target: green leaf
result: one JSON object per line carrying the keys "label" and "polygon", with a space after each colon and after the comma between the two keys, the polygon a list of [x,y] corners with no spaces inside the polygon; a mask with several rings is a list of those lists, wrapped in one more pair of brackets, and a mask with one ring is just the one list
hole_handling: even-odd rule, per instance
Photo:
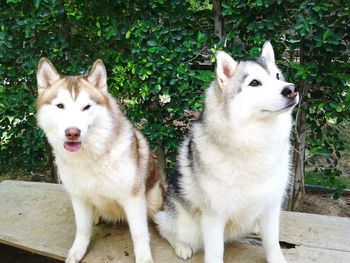
{"label": "green leaf", "polygon": [[41,1],[42,0],[35,0],[35,8],[38,9],[40,5]]}
{"label": "green leaf", "polygon": [[332,102],[331,101],[329,105],[333,108],[336,109],[339,107],[339,106],[337,102],[333,101]]}
{"label": "green leaf", "polygon": [[147,45],[153,47],[157,46],[157,44],[155,40],[153,39],[151,39],[147,41]]}
{"label": "green leaf", "polygon": [[324,31],[323,36],[323,41],[324,41],[330,36],[331,32],[331,30],[330,29],[326,29],[328,30]]}

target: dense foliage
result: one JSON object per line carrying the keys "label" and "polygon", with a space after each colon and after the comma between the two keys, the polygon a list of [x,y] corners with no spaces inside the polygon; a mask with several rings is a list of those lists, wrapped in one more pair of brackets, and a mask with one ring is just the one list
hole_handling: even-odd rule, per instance
{"label": "dense foliage", "polygon": [[36,92],[35,70],[38,61],[42,55],[51,59],[59,72],[66,74],[85,74],[96,58],[102,58],[108,70],[109,78],[109,91],[123,103],[126,112],[134,123],[143,128],[153,147],[165,149],[167,155],[173,155],[183,130],[181,125],[173,125],[174,121],[179,124],[191,117],[183,113],[187,110],[200,110],[202,91],[208,81],[201,71],[191,70],[192,61],[197,58],[207,41],[207,36],[204,32],[211,30],[211,10],[194,11],[190,3],[183,1],[98,1],[94,2],[53,0],[47,1],[32,1],[10,0],[1,3],[0,25],[1,29],[0,39],[1,43],[0,52],[1,65],[0,118],[1,152],[0,156],[1,172],[13,168],[24,168],[31,171],[42,167],[46,156],[43,135],[35,126],[34,103]]}
{"label": "dense foliage", "polygon": [[[283,54],[283,58],[278,62],[287,74],[287,79],[296,84],[301,92],[301,101],[296,113],[296,120],[297,126],[294,144],[294,159],[293,163],[295,175],[294,184],[302,185],[304,164],[306,164],[313,173],[326,174],[329,181],[337,187],[342,188],[344,184],[336,184],[335,177],[340,176],[338,161],[344,150],[346,139],[341,131],[349,127],[350,95],[350,68],[349,64],[350,44],[350,8],[346,1],[263,1],[249,1],[249,4],[233,0],[231,1],[223,1],[223,10],[226,32],[225,38],[223,40],[236,57],[255,57],[259,52],[259,46],[266,40],[271,39],[277,54]],[[298,189],[298,185],[293,185]]]}
{"label": "dense foliage", "polygon": [[174,157],[174,153],[190,119],[194,118],[193,113],[201,110],[204,90],[212,78],[212,74],[199,70],[198,61],[213,54],[218,49],[224,49],[237,58],[250,58],[256,56],[265,40],[272,40],[278,58],[284,57],[277,61],[287,74],[287,78],[297,84],[302,90],[302,102],[297,114],[309,128],[301,129],[296,139],[305,138],[310,163],[319,153],[325,156],[334,163],[321,168],[332,176],[338,173],[335,163],[343,150],[343,141],[338,137],[339,131],[349,119],[350,98],[349,81],[349,31],[350,11],[346,1],[269,1],[265,0],[244,2],[236,0],[222,1],[222,12],[224,20],[224,35],[220,38],[214,35],[213,6],[210,1],[153,0],[121,1],[40,0],[34,1],[9,0],[0,2],[0,172],[18,168],[34,171],[44,166],[47,152],[43,135],[36,127],[34,102],[36,94],[35,69],[40,57],[45,56],[52,60],[57,69],[64,74],[85,74],[96,58],[103,58],[109,73],[109,91],[122,102],[125,111],[133,122],[144,131],[154,149],[162,149],[170,168]]}

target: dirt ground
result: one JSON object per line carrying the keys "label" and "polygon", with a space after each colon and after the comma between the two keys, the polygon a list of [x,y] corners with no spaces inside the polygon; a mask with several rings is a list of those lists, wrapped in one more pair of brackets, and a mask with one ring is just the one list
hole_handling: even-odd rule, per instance
{"label": "dirt ground", "polygon": [[333,216],[350,217],[350,195],[344,195],[340,198],[336,200],[333,199],[331,193],[312,193],[308,192],[304,197],[299,209],[300,212],[311,213],[325,215]]}

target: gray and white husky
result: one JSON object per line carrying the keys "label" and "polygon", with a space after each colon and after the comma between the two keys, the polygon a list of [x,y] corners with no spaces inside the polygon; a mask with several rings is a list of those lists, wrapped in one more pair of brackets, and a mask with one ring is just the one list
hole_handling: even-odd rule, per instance
{"label": "gray and white husky", "polygon": [[268,263],[286,262],[279,246],[279,222],[281,206],[289,178],[290,143],[289,139],[292,125],[291,109],[298,103],[299,96],[294,85],[285,81],[281,72],[275,64],[274,52],[270,42],[266,42],[263,47],[261,56],[254,61],[245,61],[237,62],[222,50],[217,53],[216,79],[206,91],[205,109],[201,120],[193,124],[190,134],[183,142],[178,155],[178,173],[169,179],[165,208],[156,214],[155,219],[162,237],[166,238],[180,258],[187,259],[200,248],[205,250],[205,263],[223,262],[224,242],[242,237],[259,226]]}

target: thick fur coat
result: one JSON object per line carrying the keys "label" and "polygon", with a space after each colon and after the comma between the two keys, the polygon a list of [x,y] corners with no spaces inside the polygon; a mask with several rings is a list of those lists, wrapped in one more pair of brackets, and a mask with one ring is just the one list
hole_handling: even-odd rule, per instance
{"label": "thick fur coat", "polygon": [[68,263],[79,262],[85,255],[90,239],[94,218],[101,217],[105,220],[113,222],[127,219],[133,240],[136,262],[140,263],[153,262],[151,253],[147,223],[147,213],[151,218],[159,210],[163,202],[163,184],[146,140],[140,132],[136,130],[122,113],[116,101],[107,91],[107,77],[105,68],[101,59],[95,62],[88,76],[60,76],[48,59],[42,58],[39,63],[37,73],[38,92],[37,105],[37,116],[38,124],[44,131],[53,150],[60,177],[71,198],[75,216],[76,226],[76,236],[67,258]]}
{"label": "thick fur coat", "polygon": [[161,235],[168,240],[180,258],[189,259],[198,249],[205,249],[205,263],[216,263],[223,262],[224,242],[239,238],[249,233],[259,226],[268,262],[273,263],[286,262],[279,246],[279,220],[281,206],[289,178],[289,161],[290,143],[289,138],[292,125],[291,110],[298,102],[298,94],[293,84],[284,81],[282,74],[275,64],[274,53],[271,43],[267,42],[263,48],[261,56],[254,61],[237,62],[224,52],[217,52],[216,79],[206,91],[205,108],[201,121],[194,123],[189,135],[183,142],[178,155],[178,172],[170,178],[166,199],[165,209],[157,214],[155,218]]}

